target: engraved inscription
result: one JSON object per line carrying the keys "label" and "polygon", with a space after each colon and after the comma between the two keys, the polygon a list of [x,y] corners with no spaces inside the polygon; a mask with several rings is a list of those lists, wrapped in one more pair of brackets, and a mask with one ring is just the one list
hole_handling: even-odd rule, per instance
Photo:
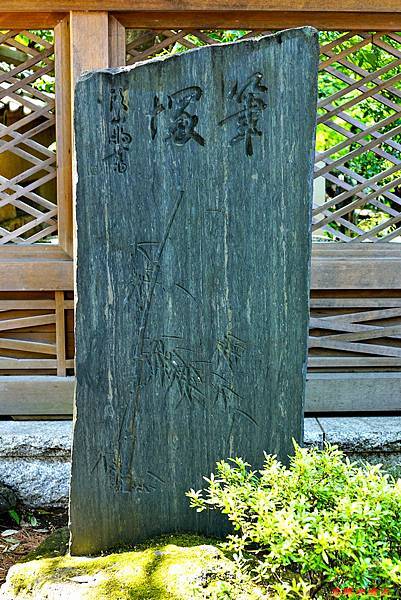
{"label": "engraved inscription", "polygon": [[150,115],[150,129],[152,141],[158,136],[159,120],[163,112],[166,119],[166,134],[163,141],[169,141],[177,146],[184,146],[188,141],[193,140],[201,146],[205,146],[205,140],[196,129],[199,119],[197,115],[193,113],[195,105],[202,97],[202,89],[198,86],[190,86],[167,96],[167,100],[164,104],[158,96],[154,96],[153,109]]}
{"label": "engraved inscription", "polygon": [[218,352],[220,356],[224,359],[231,370],[236,366],[240,358],[246,347],[246,343],[238,337],[231,332],[227,332],[223,337],[224,338],[218,340],[216,346]]}
{"label": "engraved inscription", "polygon": [[212,387],[214,391],[214,402],[217,403],[221,402],[226,410],[231,404],[233,404],[236,399],[242,399],[242,397],[236,392],[233,384],[226,376],[219,373],[213,371],[212,383]]}
{"label": "engraved inscription", "polygon": [[232,379],[241,356],[246,349],[246,342],[231,332],[233,331],[227,331],[222,337],[217,340],[213,357],[212,387],[214,391],[214,403],[221,402],[225,408],[234,406],[242,398],[237,392]]}
{"label": "engraved inscription", "polygon": [[145,478],[137,478],[132,481],[132,486],[130,492],[138,494],[148,494],[159,490],[160,487],[165,485],[165,481],[160,477],[156,475],[151,471],[147,471]]}
{"label": "engraved inscription", "polygon": [[220,127],[221,126],[231,122],[235,122],[235,133],[230,142],[231,146],[241,142],[245,142],[245,151],[247,156],[253,156],[253,136],[263,136],[262,132],[258,127],[258,122],[264,110],[267,108],[266,95],[268,89],[262,82],[263,74],[257,71],[247,79],[244,84],[240,86],[237,81],[234,85],[229,94],[229,98],[238,104],[240,108],[219,122]]}
{"label": "engraved inscription", "polygon": [[250,423],[255,427],[259,428],[259,424],[252,415],[240,408],[237,408],[232,411],[231,417],[231,421],[229,430],[226,441],[227,445],[229,445],[233,434],[235,425],[237,421],[243,420]]}
{"label": "engraved inscription", "polygon": [[133,255],[133,260],[132,277],[128,283],[129,287],[129,291],[125,300],[125,304],[132,300],[138,318],[140,318],[144,310],[149,297],[150,290],[159,286],[160,284],[156,276],[159,268],[159,253],[160,241],[142,241],[136,243]]}
{"label": "engraved inscription", "polygon": [[[133,358],[135,362],[133,376],[134,384],[131,388],[118,425],[115,456],[98,460],[107,468],[116,490],[121,493],[145,493],[151,491],[148,483],[137,478],[134,467],[137,442],[137,422],[142,394],[145,387],[152,384],[174,403],[177,410],[184,404],[202,409],[209,404],[210,408],[218,404],[227,414],[233,429],[238,418],[244,419],[253,425],[257,423],[246,410],[245,400],[238,391],[237,386],[239,376],[238,367],[243,354],[247,351],[249,345],[229,328],[217,337],[210,351],[200,355],[179,332],[152,332],[152,313],[156,290],[161,294],[166,293],[161,276],[164,252],[184,197],[184,191],[180,191],[176,200],[163,233],[157,238],[143,239],[133,242],[132,262],[132,274],[127,286],[125,302],[138,324],[138,335],[133,345]],[[198,302],[188,286],[177,282],[173,286],[193,302]]]}
{"label": "engraved inscription", "polygon": [[128,111],[129,106],[128,103],[128,90],[124,90],[120,87],[121,88],[111,88],[110,93],[110,104],[109,108],[110,114],[110,118],[111,122],[115,123],[119,123],[125,120],[125,116]]}
{"label": "engraved inscription", "polygon": [[113,162],[113,169],[119,173],[123,173],[128,169],[127,160],[127,155],[133,138],[126,128],[125,123],[128,111],[128,90],[123,90],[123,88],[111,88],[110,92],[109,115],[109,134],[108,141],[111,152],[106,158],[112,158]]}
{"label": "engraved inscription", "polygon": [[182,401],[186,401],[190,403],[196,402],[203,404],[206,397],[201,387],[203,384],[203,374],[201,369],[198,364],[200,362],[186,357],[185,354],[193,352],[188,348],[174,344],[172,348],[167,344],[168,338],[179,339],[177,336],[163,336],[163,338],[152,340],[149,345],[149,350],[143,352],[141,357],[145,364],[146,383],[153,379],[166,389],[166,394],[173,389],[179,399],[177,405],[180,405]]}
{"label": "engraved inscription", "polygon": [[[122,493],[147,494],[158,491],[160,493],[161,489],[166,483],[164,479],[151,471],[148,470],[143,476],[139,476],[129,473],[125,482],[126,485],[121,487],[116,490]],[[91,471],[92,473],[101,467],[106,473],[108,472],[112,475],[114,480],[118,476],[118,472],[121,471],[121,459],[118,453],[108,450],[100,452],[93,465]]]}
{"label": "engraved inscription", "polygon": [[[242,354],[246,349],[246,343],[232,333],[226,333],[221,339],[217,340],[215,350],[210,358],[194,358],[195,351],[191,349],[181,336],[164,335],[159,339],[145,340],[146,348],[139,358],[143,363],[143,386],[153,381],[165,390],[165,397],[169,392],[173,392],[173,396],[178,398],[177,407],[184,401],[190,404],[197,403],[202,406],[207,400],[217,403],[221,403],[225,408],[237,406],[239,400],[244,400],[236,390],[233,380],[234,372]],[[212,395],[208,391],[207,381],[211,382]]]}
{"label": "engraved inscription", "polygon": [[[136,244],[135,251],[135,257],[138,263],[134,271],[133,286],[135,309],[139,325],[134,355],[136,364],[134,385],[130,392],[130,399],[126,403],[124,407],[118,430],[117,452],[118,458],[114,475],[116,491],[127,492],[132,490],[132,478],[134,455],[137,442],[137,421],[142,389],[146,382],[146,363],[143,359],[146,351],[147,332],[152,305],[160,271],[163,254],[185,192],[181,190],[171,211],[162,239],[158,241],[142,241]],[[125,457],[124,462],[121,457]]]}

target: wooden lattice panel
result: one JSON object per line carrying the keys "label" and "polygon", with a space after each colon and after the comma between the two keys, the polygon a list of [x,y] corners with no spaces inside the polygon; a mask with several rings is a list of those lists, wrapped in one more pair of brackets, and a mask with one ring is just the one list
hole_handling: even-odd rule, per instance
{"label": "wooden lattice panel", "polygon": [[72,334],[73,326],[73,300],[66,298],[64,292],[33,293],[20,293],[2,292],[0,299],[0,374],[46,373],[51,374],[66,375],[74,367]]}
{"label": "wooden lattice panel", "polygon": [[[401,240],[401,184],[400,174],[401,124],[400,118],[401,104],[401,37],[398,33],[321,32],[321,60],[319,78],[319,102],[315,177],[319,181],[320,195],[315,193],[313,219],[314,241],[371,242]],[[220,31],[180,30],[148,31],[128,30],[127,63],[131,64],[149,58],[183,51],[207,44],[260,35],[262,31]]]}
{"label": "wooden lattice panel", "polygon": [[55,130],[54,53],[52,32],[13,31],[0,32],[0,244],[28,244],[55,240],[57,233]]}
{"label": "wooden lattice panel", "polygon": [[[255,32],[243,31],[233,31],[229,32],[219,31],[183,30],[132,30],[127,30],[127,64],[132,64],[157,56],[161,56],[193,49],[205,45],[218,44],[225,41],[230,41],[254,36]],[[259,31],[257,35],[262,34]]]}
{"label": "wooden lattice panel", "polygon": [[322,56],[320,68],[317,139],[318,143],[316,177],[323,176],[326,180],[326,199],[314,206],[314,229],[333,239],[348,242],[401,240],[401,196],[400,192],[401,108],[401,36],[396,33],[362,33],[348,32],[327,34],[321,47]]}
{"label": "wooden lattice panel", "polygon": [[373,291],[371,293],[342,295],[337,294],[312,296],[309,347],[309,367],[322,369],[381,370],[394,369],[399,371],[401,364],[401,298],[397,295],[384,297],[383,292]]}

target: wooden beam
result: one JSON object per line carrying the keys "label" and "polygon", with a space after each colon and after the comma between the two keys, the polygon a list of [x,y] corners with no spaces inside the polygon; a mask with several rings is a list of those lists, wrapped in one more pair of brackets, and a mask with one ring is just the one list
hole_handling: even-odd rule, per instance
{"label": "wooden beam", "polygon": [[55,27],[65,16],[65,13],[45,12],[30,12],[29,14],[25,12],[3,12],[3,3],[2,3],[0,15],[0,29],[10,29],[14,30],[25,29],[47,29]]}
{"label": "wooden beam", "polygon": [[72,405],[74,386],[74,378],[70,377],[42,376],[0,376],[0,415],[67,415],[72,414]]}
{"label": "wooden beam", "polygon": [[305,412],[309,413],[356,412],[394,411],[401,410],[401,373],[379,372],[367,372],[363,373],[308,373],[307,380]]}
{"label": "wooden beam", "polygon": [[56,345],[51,343],[43,342],[39,342],[24,340],[9,339],[0,337],[0,349],[13,350],[18,350],[24,352],[45,354],[48,355],[56,355]]}
{"label": "wooden beam", "polygon": [[[399,289],[401,280],[401,249],[392,244],[385,248],[383,244],[375,245],[376,252],[368,252],[373,245],[352,245],[324,244],[329,252],[323,253],[314,249],[312,260],[312,289],[356,289]],[[69,260],[51,259],[47,261],[46,256],[42,254],[42,259],[21,259],[2,257],[0,264],[0,291],[18,291],[73,290],[73,262]]]}
{"label": "wooden beam", "polygon": [[385,31],[396,31],[401,30],[401,13],[393,12],[389,13],[361,12],[354,13],[342,12],[304,11],[300,10],[288,11],[265,11],[181,11],[173,12],[147,11],[115,13],[115,17],[127,28],[148,29],[178,28],[183,29],[236,29],[273,30],[309,25],[321,30]]}
{"label": "wooden beam", "polygon": [[349,353],[345,353],[341,356],[309,356],[308,361],[308,368],[331,369],[343,370],[349,372],[353,370],[371,368],[372,370],[380,368],[401,368],[401,358],[386,356],[376,356],[372,357],[367,355],[354,357],[354,356],[349,357]]}
{"label": "wooden beam", "polygon": [[[57,359],[36,359],[6,358],[0,357],[0,371],[40,370],[42,371],[49,370],[57,370]],[[74,359],[70,359],[65,361],[66,368],[70,369],[74,368]]]}
{"label": "wooden beam", "polygon": [[352,258],[343,259],[339,257],[332,259],[312,258],[312,265],[311,290],[321,289],[351,290],[374,289],[399,289],[401,285],[401,262],[399,259],[381,258],[364,259]]}
{"label": "wooden beam", "polygon": [[312,255],[312,276],[311,289],[401,289],[401,249],[398,244],[361,244],[349,243],[343,244],[326,243],[322,244],[314,244]]}
{"label": "wooden beam", "polygon": [[73,290],[73,265],[72,261],[66,260],[44,260],[12,260],[8,261],[4,260],[0,261],[0,291],[38,291],[69,290]]}
{"label": "wooden beam", "polygon": [[69,16],[66,16],[55,28],[55,68],[56,90],[56,130],[57,152],[57,188],[58,210],[58,226],[59,244],[69,256],[73,257],[73,237],[72,162],[72,122],[71,99],[71,84],[70,80],[71,74],[70,49],[70,27]]}
{"label": "wooden beam", "polygon": [[[170,10],[166,11],[156,10],[130,10],[126,6],[118,9],[125,12],[116,12],[112,14],[124,27],[157,29],[162,28],[223,28],[272,29],[281,29],[306,25],[310,25],[322,30],[347,30],[351,28],[355,31],[383,31],[388,30],[397,31],[401,29],[401,13],[394,10],[388,12],[355,10],[350,12],[346,10],[326,10],[322,7],[317,10],[304,10],[295,6],[290,10],[270,10],[266,8],[262,10]],[[15,7],[13,12],[0,12],[0,29],[52,28],[64,21],[68,13],[62,12],[34,12],[34,8],[25,9],[31,12],[17,12],[19,7]],[[99,10],[106,10],[103,3]],[[70,5],[66,2],[67,10],[71,9]]]}
{"label": "wooden beam", "polygon": [[[298,11],[335,12],[341,11],[358,13],[364,11],[366,7],[360,0],[327,0],[323,3],[319,0],[169,0],[40,0],[2,0],[2,11],[19,12],[53,12],[80,11],[211,11],[283,11],[287,12]],[[401,4],[395,0],[371,0],[368,11],[382,13],[401,12]]]}
{"label": "wooden beam", "polygon": [[26,260],[30,261],[31,260],[43,259],[50,260],[71,260],[71,258],[59,245],[48,244],[20,245],[15,244],[11,245],[0,245],[0,260],[3,261]]}
{"label": "wooden beam", "polygon": [[109,17],[109,33],[108,37],[109,41],[109,67],[115,67],[124,66],[126,63],[126,35],[125,26],[117,19],[111,15]]}
{"label": "wooden beam", "polygon": [[[0,332],[18,329],[23,329],[33,327],[37,327],[42,325],[46,325],[56,323],[56,315],[52,313],[47,315],[40,315],[30,316],[8,319],[4,319],[0,320]],[[63,292],[56,292],[56,295],[61,293]]]}
{"label": "wooden beam", "polygon": [[40,300],[35,299],[33,300],[14,300],[8,300],[0,299],[0,312],[4,311],[25,310],[23,311],[30,310],[55,309],[55,300],[46,299]]}
{"label": "wooden beam", "polygon": [[108,37],[109,33],[108,24],[108,13],[102,10],[95,13],[81,12],[86,7],[82,7],[81,3],[71,2],[70,10],[78,4],[77,10],[70,13],[71,46],[70,50],[71,70],[71,82],[74,89],[76,83],[79,77],[84,71],[96,69],[105,68],[109,66],[109,60]]}
{"label": "wooden beam", "polygon": [[[400,410],[401,384],[401,373],[369,373],[309,373],[307,379],[305,413],[356,412],[378,412]],[[37,376],[0,376],[0,415],[72,415],[75,384],[75,377]],[[342,393],[337,393],[340,388]]]}
{"label": "wooden beam", "polygon": [[[107,12],[103,11],[92,13],[84,12],[78,10],[70,12],[70,62],[71,68],[69,80],[71,87],[71,112],[73,117],[75,86],[81,74],[85,71],[109,67],[109,16]],[[76,245],[75,193],[76,173],[76,167],[75,154],[73,151],[72,156],[73,190],[72,188],[73,203],[72,205],[73,223],[73,254],[75,257]],[[74,133],[72,130],[72,148],[74,148]],[[115,25],[117,30],[118,24]]]}
{"label": "wooden beam", "polygon": [[64,291],[55,291],[55,301],[56,341],[57,363],[57,376],[66,376],[66,347],[65,328]]}

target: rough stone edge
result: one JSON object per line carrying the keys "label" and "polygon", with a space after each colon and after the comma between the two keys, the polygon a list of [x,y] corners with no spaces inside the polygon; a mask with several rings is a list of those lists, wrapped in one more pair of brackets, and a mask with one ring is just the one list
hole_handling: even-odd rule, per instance
{"label": "rough stone edge", "polygon": [[[214,52],[224,47],[239,44],[245,44],[252,45],[263,40],[267,40],[271,43],[275,42],[281,44],[284,38],[290,38],[295,33],[301,34],[306,38],[315,38],[315,42],[318,46],[318,30],[311,26],[298,27],[285,29],[269,34],[262,35],[258,37],[252,37],[244,39],[240,39],[230,42],[225,42],[217,44],[207,45],[187,50],[184,55],[187,55],[196,52],[208,50]],[[109,76],[114,76],[123,73],[127,73],[145,64],[156,63],[160,63],[166,61],[174,60],[183,56],[182,52],[177,54],[161,56],[139,61],[132,65],[117,67],[105,68],[82,72],[78,80],[76,85],[79,86],[81,82],[85,81],[99,74],[103,74]]]}
{"label": "rough stone edge", "polygon": [[401,454],[401,417],[396,416],[384,417],[358,417],[323,417],[305,419],[305,436],[304,441],[307,446],[314,445],[319,439],[319,428],[321,432],[320,443],[328,443],[337,445],[347,453],[364,454],[382,453]]}
{"label": "rough stone edge", "polygon": [[65,461],[51,460],[47,461],[41,460],[36,460],[29,457],[25,459],[0,459],[0,481],[14,491],[20,503],[25,506],[31,508],[64,508],[68,505],[70,474],[70,463]]}
{"label": "rough stone edge", "polygon": [[52,458],[56,458],[59,460],[69,461],[71,453],[72,433],[72,428],[71,421],[55,421],[0,421],[0,460],[4,458],[26,459],[27,458],[42,459],[47,461]]}

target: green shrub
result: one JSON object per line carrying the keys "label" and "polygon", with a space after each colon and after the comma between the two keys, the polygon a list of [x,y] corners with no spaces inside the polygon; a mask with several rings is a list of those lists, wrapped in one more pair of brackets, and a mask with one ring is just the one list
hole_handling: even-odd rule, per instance
{"label": "green shrub", "polygon": [[341,597],[370,598],[374,595],[401,598],[401,480],[395,481],[381,470],[380,465],[359,466],[350,462],[336,447],[327,446],[323,451],[301,448],[295,444],[295,452],[287,469],[273,456],[266,456],[262,471],[255,472],[241,459],[218,462],[216,474],[206,480],[208,485],[205,490],[187,492],[192,506],[199,511],[210,509],[218,510],[227,515],[235,532],[226,539],[225,548],[234,554],[240,571],[266,587],[269,598],[324,598]]}

